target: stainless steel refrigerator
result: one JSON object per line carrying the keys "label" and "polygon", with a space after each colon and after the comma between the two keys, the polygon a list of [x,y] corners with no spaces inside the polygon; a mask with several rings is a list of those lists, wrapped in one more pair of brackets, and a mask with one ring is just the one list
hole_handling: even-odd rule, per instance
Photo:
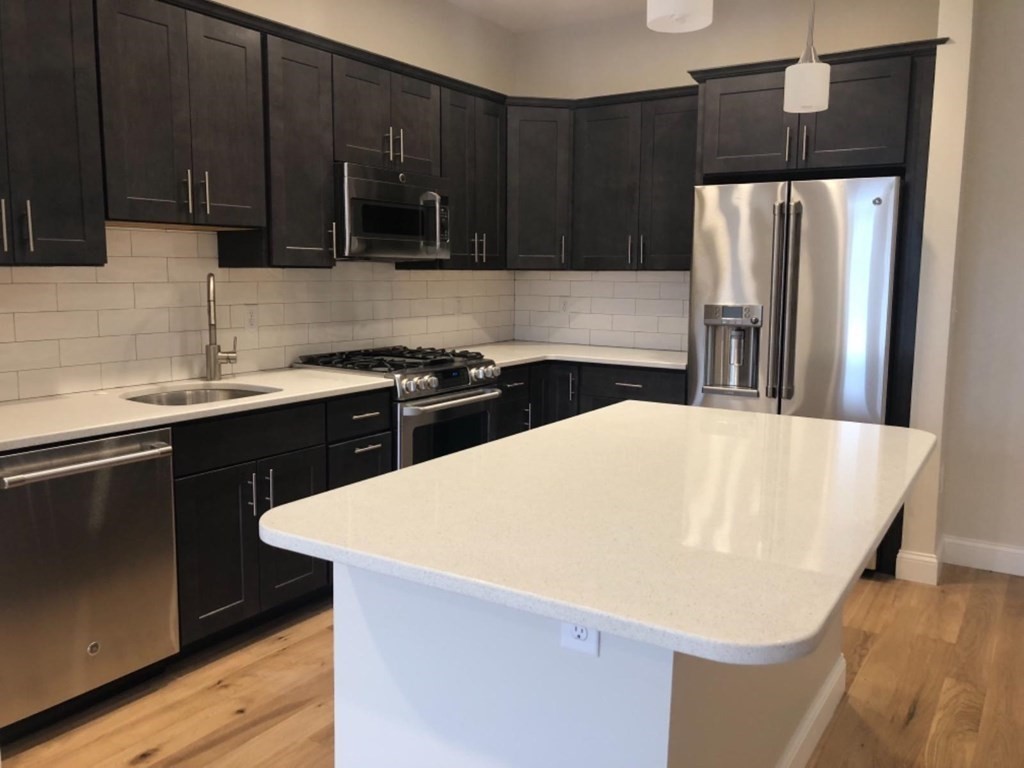
{"label": "stainless steel refrigerator", "polygon": [[887,177],[701,186],[696,191],[689,335],[689,402],[696,405],[876,423],[884,422],[899,179]]}

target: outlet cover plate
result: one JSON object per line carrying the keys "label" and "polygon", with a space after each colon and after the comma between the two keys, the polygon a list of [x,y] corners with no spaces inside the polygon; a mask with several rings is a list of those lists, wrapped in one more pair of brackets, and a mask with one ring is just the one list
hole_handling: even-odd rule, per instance
{"label": "outlet cover plate", "polygon": [[594,657],[599,657],[600,631],[582,625],[563,622],[561,624],[560,643],[562,648]]}

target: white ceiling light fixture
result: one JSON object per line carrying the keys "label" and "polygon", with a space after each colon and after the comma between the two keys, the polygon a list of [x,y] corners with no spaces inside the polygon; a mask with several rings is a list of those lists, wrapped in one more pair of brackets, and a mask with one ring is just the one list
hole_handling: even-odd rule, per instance
{"label": "white ceiling light fixture", "polygon": [[784,111],[788,113],[808,113],[826,111],[829,105],[830,65],[819,60],[813,41],[815,2],[812,1],[805,49],[798,63],[787,67],[785,71],[784,102]]}
{"label": "white ceiling light fixture", "polygon": [[647,0],[647,25],[652,31],[671,33],[680,33],[696,31],[707,27],[712,23],[713,13],[713,0]]}

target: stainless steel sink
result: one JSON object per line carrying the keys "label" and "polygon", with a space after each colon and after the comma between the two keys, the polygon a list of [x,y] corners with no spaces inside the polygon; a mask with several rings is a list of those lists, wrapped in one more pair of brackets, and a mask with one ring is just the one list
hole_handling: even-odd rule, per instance
{"label": "stainless steel sink", "polygon": [[191,385],[183,388],[169,388],[126,396],[125,399],[135,402],[165,406],[186,406],[244,398],[280,391],[274,388],[234,385]]}

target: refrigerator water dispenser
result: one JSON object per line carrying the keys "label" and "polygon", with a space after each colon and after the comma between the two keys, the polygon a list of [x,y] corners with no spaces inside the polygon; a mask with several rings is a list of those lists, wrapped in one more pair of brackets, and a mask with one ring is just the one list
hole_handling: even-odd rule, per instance
{"label": "refrigerator water dispenser", "polygon": [[763,307],[758,305],[741,305],[707,304],[704,308],[704,319],[706,338],[707,361],[702,389],[705,393],[749,397],[758,397],[758,378],[759,354]]}

